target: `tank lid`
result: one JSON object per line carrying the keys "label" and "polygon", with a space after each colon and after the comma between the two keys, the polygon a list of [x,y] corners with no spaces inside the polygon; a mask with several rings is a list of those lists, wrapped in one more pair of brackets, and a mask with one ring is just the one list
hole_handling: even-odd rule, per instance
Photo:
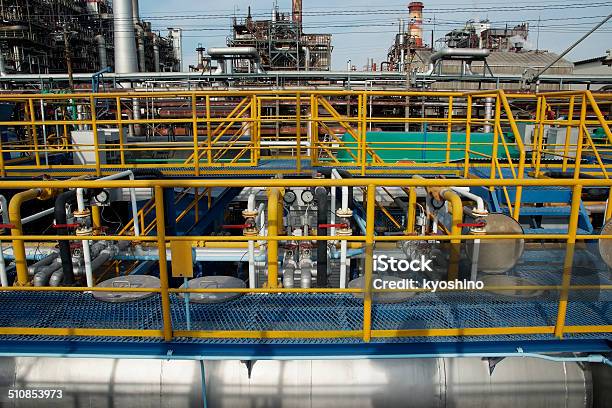
{"label": "tank lid", "polygon": [[[150,288],[155,289],[160,288],[160,281],[157,277],[146,275],[130,275],[126,276],[122,276],[109,279],[100,283],[95,287],[118,288]],[[98,300],[106,302],[117,303],[130,302],[140,300],[152,296],[154,292],[97,292],[93,292],[93,297]]]}

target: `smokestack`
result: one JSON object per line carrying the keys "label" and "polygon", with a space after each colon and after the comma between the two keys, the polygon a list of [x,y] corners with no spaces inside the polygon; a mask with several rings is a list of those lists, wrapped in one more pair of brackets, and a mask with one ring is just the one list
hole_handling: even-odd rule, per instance
{"label": "smokestack", "polygon": [[133,19],[132,0],[115,0],[113,3],[114,41],[115,73],[131,73],[138,72],[138,62],[136,48],[136,43]]}
{"label": "smokestack", "polygon": [[132,6],[132,19],[134,23],[134,25],[136,25],[140,24],[139,9],[139,0],[131,0]]}
{"label": "smokestack", "polygon": [[292,5],[292,16],[293,22],[297,23],[300,30],[301,32],[302,28],[302,0],[293,0]]}
{"label": "smokestack", "polygon": [[412,2],[408,4],[409,12],[409,31],[410,35],[414,40],[416,47],[423,47],[422,22],[422,11],[424,7],[423,2]]}

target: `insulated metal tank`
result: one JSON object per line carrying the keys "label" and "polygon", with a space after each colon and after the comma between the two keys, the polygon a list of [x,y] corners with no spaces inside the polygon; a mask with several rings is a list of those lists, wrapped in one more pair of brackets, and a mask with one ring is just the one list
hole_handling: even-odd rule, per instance
{"label": "insulated metal tank", "polygon": [[[488,361],[475,358],[433,359],[255,361],[250,379],[246,366],[238,361],[209,361],[205,363],[208,406],[234,408],[304,407],[341,408],[414,407],[433,408],[440,407],[468,408],[565,407],[592,407],[592,384],[590,371],[575,363],[560,363],[528,358],[508,358],[499,362],[490,376]],[[34,400],[7,400],[8,389],[63,389],[63,400],[45,401],[45,406],[96,407],[139,407],[202,406],[200,362],[196,361],[32,358],[1,358],[0,363],[0,406],[31,407]]]}

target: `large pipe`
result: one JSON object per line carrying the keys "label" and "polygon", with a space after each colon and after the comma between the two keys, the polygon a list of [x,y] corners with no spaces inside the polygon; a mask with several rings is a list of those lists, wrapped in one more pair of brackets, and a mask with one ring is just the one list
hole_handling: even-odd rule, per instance
{"label": "large pipe", "polygon": [[[317,236],[327,236],[327,228],[320,226],[323,224],[327,224],[328,202],[328,190],[324,187],[317,187],[315,190],[315,197],[317,201]],[[328,256],[327,253],[327,241],[318,240],[317,243],[317,286],[321,288],[326,288],[328,283],[327,276],[327,268],[328,270],[327,261]]]}
{"label": "large pipe", "polygon": [[[41,196],[43,190],[39,188],[35,188],[15,194],[9,204],[9,219],[12,220],[11,236],[23,236],[21,220],[21,207],[23,203],[37,198]],[[15,261],[17,276],[17,280],[16,285],[20,286],[24,286],[28,285],[29,280],[24,241],[21,239],[13,239],[13,252],[15,257]]]}
{"label": "large pipe", "polygon": [[475,58],[487,58],[490,54],[490,50],[488,49],[457,48],[444,48],[430,55],[430,61],[433,63],[440,59],[464,58],[468,57]]}
{"label": "large pipe", "polygon": [[408,4],[409,12],[409,29],[410,35],[414,40],[415,45],[418,47],[423,47],[422,21],[422,11],[424,7],[423,2],[412,2]]}
{"label": "large pipe", "polygon": [[133,4],[131,0],[115,0],[113,3],[114,41],[115,51],[115,73],[133,73],[138,72],[138,61],[136,47],[136,42],[133,18]]}
{"label": "large pipe", "polygon": [[[259,53],[255,47],[211,47],[207,52],[210,57],[217,60],[219,65],[220,66],[224,64],[226,60],[245,58],[249,58],[254,60],[256,65],[256,73],[261,74],[266,73],[261,66],[261,61]],[[217,73],[221,73],[224,71],[220,71],[218,66]]]}
{"label": "large pipe", "polygon": [[[70,241],[66,240],[60,240],[58,244],[62,266],[63,276],[64,282],[69,285],[74,283],[74,275],[72,257],[70,246]],[[55,219],[56,225],[63,225],[67,224],[66,204],[76,202],[76,190],[69,190],[58,195],[55,204]],[[68,229],[64,227],[58,227],[57,231],[58,235],[68,235]],[[83,249],[85,252],[85,244]]]}
{"label": "large pipe", "polygon": [[95,38],[98,47],[99,69],[102,70],[106,69],[108,65],[106,42],[106,41],[103,35],[96,35]]}
{"label": "large pipe", "polygon": [[[132,16],[132,20],[134,25],[136,25],[140,24],[139,7],[139,0],[131,0]],[[117,0],[115,0],[116,3]]]}
{"label": "large pipe", "polygon": [[137,40],[138,57],[139,69],[140,72],[147,72],[146,66],[145,45],[145,34],[142,26],[139,24],[135,26],[137,34],[136,36]]}
{"label": "large pipe", "polygon": [[160,72],[161,70],[160,54],[159,45],[159,39],[157,35],[153,33],[153,45],[154,65],[154,71],[156,72]]}
{"label": "large pipe", "polygon": [[[169,355],[167,359],[104,359],[32,357],[4,358],[0,360],[0,376],[5,379],[7,389],[35,389],[43,384],[52,384],[59,389],[70,390],[69,397],[73,408],[92,407],[92,401],[114,401],[117,405],[134,407],[169,406],[205,406],[202,400],[204,393],[209,407],[245,408],[259,406],[329,408],[403,407],[424,408],[495,408],[518,407],[541,408],[551,407],[586,408],[591,406],[594,387],[600,376],[591,364],[546,361],[533,358],[503,358],[491,371],[490,360],[477,357],[451,358],[320,360],[257,360],[250,371],[240,360],[204,361],[206,382],[200,376],[200,361],[180,361]],[[606,382],[598,381],[603,385],[601,402],[609,402],[611,389]],[[599,365],[608,378],[610,369]],[[202,383],[207,391],[202,393]]]}

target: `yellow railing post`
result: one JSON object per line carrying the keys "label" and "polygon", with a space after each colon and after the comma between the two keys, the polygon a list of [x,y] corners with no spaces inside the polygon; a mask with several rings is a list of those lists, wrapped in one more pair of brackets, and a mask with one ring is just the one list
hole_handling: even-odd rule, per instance
{"label": "yellow railing post", "polygon": [[196,94],[194,91],[191,95],[192,124],[193,140],[193,146],[194,152],[193,152],[195,176],[198,177],[200,176],[200,157],[199,146],[198,133],[197,110],[197,103]]}
{"label": "yellow railing post", "polygon": [[123,134],[123,124],[121,104],[121,97],[117,96],[116,99],[116,119],[119,132],[120,157],[120,163],[123,167],[125,164],[125,150]]}
{"label": "yellow railing post", "polygon": [[170,341],[172,338],[172,329],[170,303],[168,288],[168,276],[166,250],[165,220],[164,209],[164,205],[163,188],[159,186],[155,186],[154,191],[156,214],[157,243],[159,258],[159,272],[161,293],[161,299],[163,323],[163,332],[165,341]]}
{"label": "yellow railing post", "polygon": [[302,131],[301,126],[301,96],[298,91],[296,94],[296,145],[296,170],[297,174],[301,174],[301,135]]}
{"label": "yellow railing post", "polygon": [[538,124],[540,119],[541,107],[542,102],[544,98],[543,96],[537,96],[536,112],[535,110],[534,128],[532,138],[531,164],[534,168],[537,158],[536,157],[537,153],[537,149],[538,137],[539,133],[535,131],[539,129]]}
{"label": "yellow railing post", "polygon": [[318,156],[319,133],[318,112],[318,97],[314,93],[310,95],[311,117],[310,130],[310,152],[311,162],[313,166],[319,165]]}
{"label": "yellow railing post", "polygon": [[93,94],[89,98],[91,119],[92,127],[94,148],[96,163],[95,161],[96,170],[96,174],[99,178],[101,175],[101,161],[100,154],[106,154],[106,145],[104,150],[100,153],[99,143],[97,122],[96,103]]}
{"label": "yellow railing post", "polygon": [[207,163],[210,165],[212,162],[212,133],[211,114],[210,99],[210,95],[206,95],[205,100],[206,108],[205,106],[206,111],[207,129]]}
{"label": "yellow railing post", "polygon": [[[501,129],[500,123],[501,117],[501,105],[499,95],[496,98],[494,125],[493,128],[493,142],[491,158],[492,162],[491,161],[490,178],[495,180],[496,170],[495,166],[500,163],[498,163],[498,150],[499,138],[504,136],[499,133]],[[508,160],[511,161],[511,158]],[[511,165],[511,163],[508,164]]]}
{"label": "yellow railing post", "polygon": [[579,179],[580,175],[582,155],[584,143],[585,135],[584,130],[586,126],[585,122],[586,122],[587,105],[586,96],[583,95],[581,105],[581,109],[579,121],[579,126],[578,137],[576,147],[575,157],[574,172],[574,177]]}
{"label": "yellow railing post", "polygon": [[448,96],[448,110],[447,121],[448,119],[447,128],[446,153],[445,163],[448,165],[450,164],[451,152],[452,132],[453,110],[453,104],[454,100],[453,96]]}
{"label": "yellow railing post", "polygon": [[31,96],[28,100],[29,112],[29,116],[31,128],[31,133],[34,146],[35,160],[37,168],[41,164],[40,161],[38,141],[38,135],[36,125],[36,115],[34,109],[33,99]]}
{"label": "yellow railing post", "polygon": [[365,259],[364,290],[363,305],[364,309],[363,322],[363,340],[368,343],[371,339],[372,321],[372,298],[373,264],[374,228],[375,221],[376,193],[376,186],[372,184],[367,185],[366,222],[365,247]]}
{"label": "yellow railing post", "polygon": [[[581,201],[582,189],[582,185],[575,185],[572,190],[571,210],[568,227],[568,236],[566,242],[567,247],[564,261],[562,283],[562,287],[558,306],[558,310],[554,334],[559,338],[563,337],[565,323],[567,311],[569,292],[569,287],[571,283],[572,268],[576,239]],[[574,178],[578,180],[577,173]]]}
{"label": "yellow railing post", "polygon": [[465,139],[465,149],[464,168],[463,177],[467,179],[469,175],[470,155],[470,145],[471,131],[472,109],[472,104],[473,100],[471,95],[467,95],[467,100],[466,126]]}
{"label": "yellow railing post", "polygon": [[568,110],[568,118],[567,116],[568,125],[566,129],[566,136],[564,144],[563,158],[562,165],[562,172],[566,172],[568,163],[569,148],[571,137],[571,131],[572,127],[571,123],[573,119],[574,110],[575,104],[575,95],[572,95],[570,98]]}

